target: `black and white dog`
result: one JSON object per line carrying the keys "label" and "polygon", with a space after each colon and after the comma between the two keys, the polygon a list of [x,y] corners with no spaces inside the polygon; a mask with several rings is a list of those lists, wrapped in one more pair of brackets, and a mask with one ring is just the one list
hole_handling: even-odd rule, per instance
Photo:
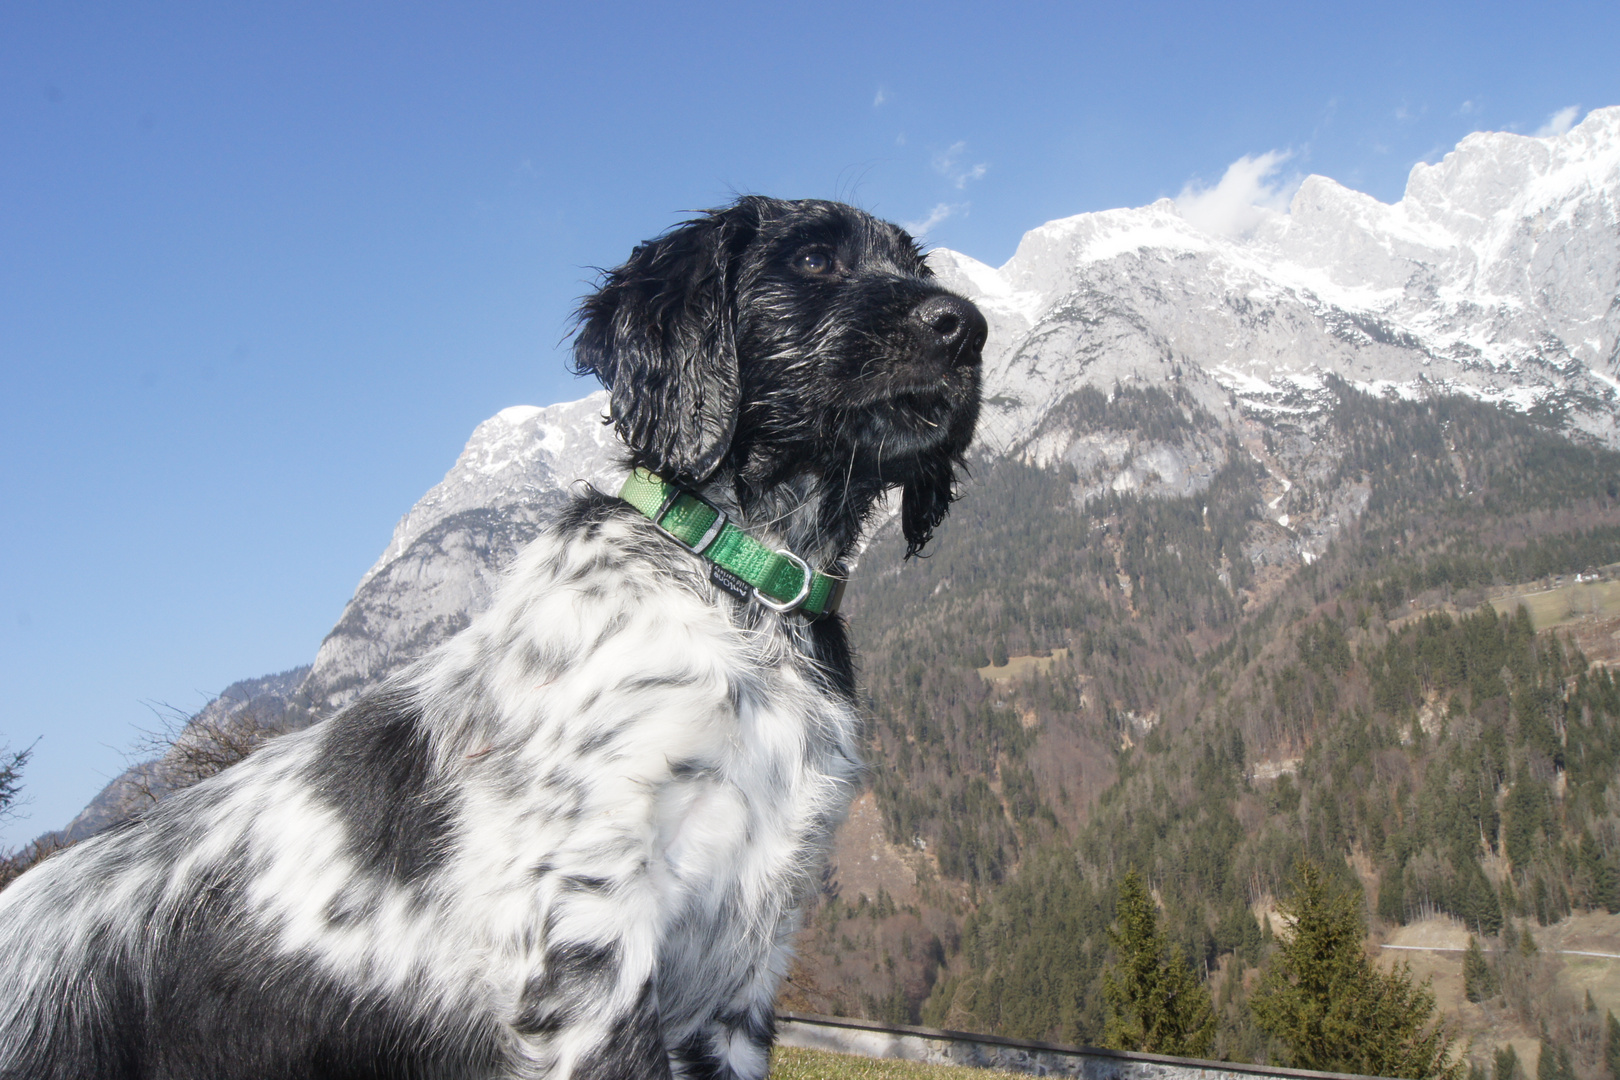
{"label": "black and white dog", "polygon": [[[173,1078],[764,1077],[773,1033],[773,1002],[804,900],[858,772],[853,666],[842,620],[781,613],[715,586],[708,566],[623,501],[591,491],[518,557],[487,614],[370,697],[37,867],[0,894],[0,1076],[12,1080]],[[637,248],[582,305],[575,362],[604,381],[631,461],[704,496],[765,545],[789,549],[818,570],[839,576],[885,492],[901,488],[901,528],[914,553],[944,517],[978,411],[983,316],[937,284],[905,232],[840,203],[745,197]]]}

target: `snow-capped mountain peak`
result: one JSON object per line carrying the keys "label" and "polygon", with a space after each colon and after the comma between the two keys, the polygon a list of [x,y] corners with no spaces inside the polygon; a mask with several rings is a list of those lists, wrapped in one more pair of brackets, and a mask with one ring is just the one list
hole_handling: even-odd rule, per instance
{"label": "snow-capped mountain peak", "polygon": [[445,519],[468,509],[501,507],[556,490],[579,478],[604,488],[614,485],[622,449],[610,427],[601,421],[608,409],[607,393],[600,390],[580,400],[545,407],[517,406],[505,408],[476,428],[451,470],[398,522],[388,548],[361,581],[361,587],[410,547],[413,542]]}
{"label": "snow-capped mountain peak", "polygon": [[1414,166],[1404,198],[1390,205],[1317,175],[1304,179],[1285,214],[1268,212],[1236,237],[1208,232],[1185,218],[1173,200],[1064,218],[1029,231],[1007,263],[996,269],[942,248],[929,256],[941,278],[981,304],[991,322],[984,439],[991,448],[1012,449],[1032,437],[1053,403],[1078,386],[1180,380],[1212,409],[1228,396],[1248,408],[1274,407],[1332,373],[1365,388],[1414,396],[1436,391],[1464,393],[1513,407],[1562,409],[1573,427],[1619,446],[1620,298],[1620,107],[1595,110],[1564,134],[1544,138],[1492,132],[1470,135],[1437,164]]}

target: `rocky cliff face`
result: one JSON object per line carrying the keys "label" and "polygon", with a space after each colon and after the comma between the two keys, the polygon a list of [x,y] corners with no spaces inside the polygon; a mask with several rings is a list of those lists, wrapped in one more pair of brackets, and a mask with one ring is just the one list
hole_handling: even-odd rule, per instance
{"label": "rocky cliff face", "polygon": [[[1496,133],[1471,135],[1439,164],[1414,167],[1404,199],[1389,206],[1319,176],[1304,180],[1287,214],[1255,209],[1241,235],[1215,235],[1190,222],[1172,201],[1060,219],[1030,231],[1007,264],[995,269],[949,249],[932,252],[931,263],[945,282],[979,302],[991,325],[980,453],[1074,467],[1080,502],[1111,492],[1195,495],[1234,460],[1256,463],[1265,508],[1245,550],[1258,566],[1313,559],[1366,503],[1366,485],[1354,476],[1333,480],[1340,450],[1323,422],[1330,378],[1379,394],[1462,393],[1561,422],[1574,434],[1620,447],[1620,107],[1595,111],[1567,134],[1546,139]],[[324,717],[458,630],[485,607],[502,567],[562,502],[577,479],[612,491],[619,481],[619,446],[603,418],[607,396],[599,392],[574,403],[507,409],[478,427],[450,473],[404,516],[291,697],[306,718]],[[1115,386],[1165,391],[1162,414],[1121,426],[1116,418],[1100,424],[1092,395],[1112,396]]]}

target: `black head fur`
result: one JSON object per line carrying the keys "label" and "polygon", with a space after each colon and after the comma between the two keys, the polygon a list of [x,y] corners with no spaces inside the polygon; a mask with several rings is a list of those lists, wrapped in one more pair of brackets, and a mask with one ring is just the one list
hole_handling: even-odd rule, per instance
{"label": "black head fur", "polygon": [[722,482],[744,507],[764,493],[815,479],[811,487],[848,505],[820,510],[823,520],[863,517],[884,488],[902,487],[902,524],[910,555],[919,553],[947,512],[979,408],[979,365],[986,327],[978,309],[938,285],[912,238],[900,229],[844,204],[816,200],[786,201],[749,195],[680,225],[635,249],[579,307],[574,367],[598,376],[611,392],[613,422],[636,464],[692,487]]}

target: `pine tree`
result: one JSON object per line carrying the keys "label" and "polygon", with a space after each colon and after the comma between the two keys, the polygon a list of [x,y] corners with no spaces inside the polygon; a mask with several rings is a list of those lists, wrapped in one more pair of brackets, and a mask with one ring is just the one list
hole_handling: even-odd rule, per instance
{"label": "pine tree", "polygon": [[1463,979],[1465,996],[1469,1002],[1479,1002],[1494,995],[1497,990],[1497,981],[1475,938],[1470,935],[1463,963]]}
{"label": "pine tree", "polygon": [[1556,1045],[1543,1038],[1538,1058],[1537,1080],[1577,1080],[1567,1052],[1563,1047]]}
{"label": "pine tree", "polygon": [[1519,1064],[1516,1052],[1512,1045],[1508,1044],[1498,1049],[1494,1057],[1493,1080],[1522,1080],[1522,1072],[1519,1068]]}
{"label": "pine tree", "polygon": [[1606,1034],[1604,1048],[1604,1055],[1605,1063],[1610,1074],[1616,1080],[1620,1080],[1620,1020],[1617,1020],[1613,1012],[1609,1011],[1606,1015]]}
{"label": "pine tree", "polygon": [[1125,874],[1120,884],[1116,926],[1107,931],[1117,958],[1103,973],[1103,995],[1109,1010],[1102,1042],[1110,1048],[1200,1058],[1209,1052],[1217,1026],[1207,987],[1195,978],[1179,945],[1168,949],[1158,927],[1153,900],[1134,869]]}
{"label": "pine tree", "polygon": [[1408,965],[1384,973],[1367,959],[1363,946],[1364,926],[1358,894],[1332,888],[1318,867],[1307,861],[1298,866],[1293,883],[1293,895],[1278,905],[1289,928],[1267,966],[1250,1004],[1259,1026],[1285,1046],[1285,1066],[1419,1080],[1461,1080],[1467,1067],[1461,1060],[1448,1064],[1452,1045],[1443,1024],[1436,1017],[1435,997],[1427,984],[1414,985]]}

